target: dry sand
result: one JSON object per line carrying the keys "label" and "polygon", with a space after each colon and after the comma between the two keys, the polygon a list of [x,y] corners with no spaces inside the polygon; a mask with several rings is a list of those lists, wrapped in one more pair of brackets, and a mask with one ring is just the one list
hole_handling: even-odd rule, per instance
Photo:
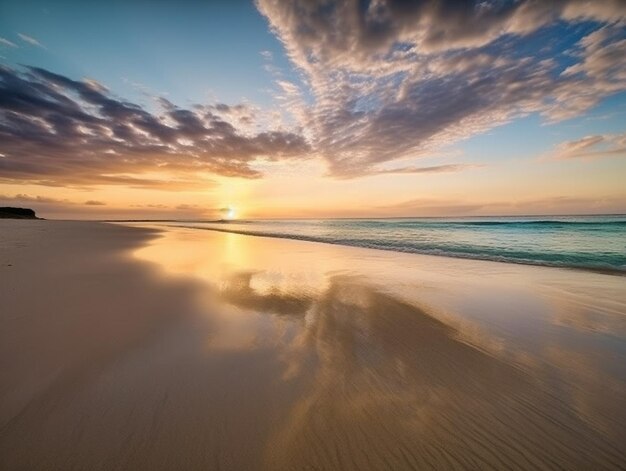
{"label": "dry sand", "polygon": [[623,278],[602,274],[400,254],[295,241],[268,239],[172,228],[160,234],[153,229],[90,222],[0,221],[0,469],[48,470],[303,469],[626,469],[626,394],[626,289]]}

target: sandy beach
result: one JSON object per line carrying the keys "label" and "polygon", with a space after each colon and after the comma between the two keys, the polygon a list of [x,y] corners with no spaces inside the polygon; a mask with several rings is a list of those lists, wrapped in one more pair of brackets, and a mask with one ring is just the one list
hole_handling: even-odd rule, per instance
{"label": "sandy beach", "polygon": [[126,225],[86,222],[2,220],[0,224],[0,464],[2,470],[343,469],[622,469],[626,468],[626,279],[620,276],[583,271],[439,257],[145,224]]}

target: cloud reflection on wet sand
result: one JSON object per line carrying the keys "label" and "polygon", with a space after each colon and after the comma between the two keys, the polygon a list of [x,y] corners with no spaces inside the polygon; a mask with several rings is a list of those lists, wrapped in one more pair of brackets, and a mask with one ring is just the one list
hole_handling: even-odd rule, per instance
{"label": "cloud reflection on wet sand", "polygon": [[[290,247],[281,247],[282,241],[223,234],[209,237],[213,246],[223,244],[229,249],[216,256],[219,249],[206,247],[210,264],[198,256],[195,272],[210,282],[217,280],[219,298],[243,312],[225,317],[224,325],[236,324],[235,330],[247,330],[257,317],[256,339],[245,348],[272,348],[285,364],[283,379],[297,385],[299,396],[294,404],[284,404],[286,417],[268,441],[266,457],[271,468],[310,466],[322,468],[438,467],[442,466],[536,468],[556,466],[575,467],[596,465],[617,466],[625,459],[618,446],[625,431],[619,421],[605,411],[616,412],[615,401],[625,390],[622,376],[612,377],[592,360],[567,369],[558,355],[576,357],[561,337],[547,333],[545,339],[528,339],[522,330],[514,343],[490,336],[475,322],[450,319],[446,324],[431,308],[432,302],[420,304],[420,280],[415,280],[409,296],[397,296],[385,285],[384,268],[377,260],[356,264],[340,258],[345,249],[289,241]],[[494,292],[480,307],[493,308],[486,318],[515,315],[506,304],[529,296],[514,286],[509,292]],[[546,327],[538,320],[545,316],[543,299],[537,294],[524,305],[533,333]],[[512,344],[547,342],[537,350],[513,349]],[[377,283],[371,283],[372,267],[382,270]],[[164,264],[175,265],[188,258],[176,250],[178,261]],[[617,328],[615,317],[604,317],[604,322]],[[609,379],[612,386],[610,394],[601,390]],[[434,289],[425,281],[424,294]],[[565,303],[580,301],[565,295]],[[178,237],[199,237],[179,232]],[[335,261],[319,262],[327,256]],[[467,345],[473,339],[478,345]]]}
{"label": "cloud reflection on wet sand", "polygon": [[[549,391],[527,374],[458,340],[454,331],[419,308],[373,289],[353,278],[333,277],[329,289],[313,301],[307,313],[308,318],[292,341],[298,347],[289,349],[291,372],[294,360],[303,362],[297,374],[303,383],[301,397],[292,405],[286,421],[268,442],[267,457],[270,469],[310,467],[314,469],[415,469],[452,467],[477,468],[499,467],[516,468],[618,466],[623,456],[612,443],[579,418],[553,391]],[[224,288],[225,300],[249,308],[250,300],[264,297],[241,287],[241,277],[235,277],[234,289]],[[279,296],[274,292],[266,298],[273,301],[271,312],[283,314],[287,311],[275,303]]]}

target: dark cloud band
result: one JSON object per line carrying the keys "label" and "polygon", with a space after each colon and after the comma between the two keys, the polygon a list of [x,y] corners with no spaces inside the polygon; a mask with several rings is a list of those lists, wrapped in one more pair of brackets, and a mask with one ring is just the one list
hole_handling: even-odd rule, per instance
{"label": "dark cloud band", "polygon": [[0,66],[0,165],[0,178],[7,180],[29,181],[47,184],[89,184],[122,182],[136,186],[159,186],[161,181],[141,177],[143,173],[172,171],[192,179],[195,172],[204,171],[215,174],[251,178],[261,176],[250,166],[257,158],[274,159],[301,158],[309,153],[309,146],[302,136],[291,132],[269,131],[252,134],[239,130],[225,117],[232,109],[226,105],[198,106],[191,110],[179,108],[171,104],[159,115],[152,114],[138,105],[113,97],[103,86],[92,81],[77,81],[40,68],[29,68],[23,71]]}

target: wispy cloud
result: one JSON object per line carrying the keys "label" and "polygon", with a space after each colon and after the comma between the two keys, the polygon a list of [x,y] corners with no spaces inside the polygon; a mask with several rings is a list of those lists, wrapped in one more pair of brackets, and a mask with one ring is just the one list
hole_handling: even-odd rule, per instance
{"label": "wispy cloud", "polygon": [[218,210],[209,205],[205,207],[193,204],[187,205],[182,204],[175,208],[162,204],[128,204],[120,207],[98,200],[79,201],[75,200],[54,198],[37,195],[19,193],[14,195],[0,194],[0,206],[15,206],[33,208],[40,217],[74,217],[93,219],[94,217],[111,219],[158,218],[170,218],[179,217],[183,212],[185,216],[195,218],[205,216],[218,217]]}
{"label": "wispy cloud", "polygon": [[[581,0],[496,2],[473,1],[455,2],[428,0],[421,2],[392,1],[366,2],[330,0],[257,0],[257,6],[283,44],[290,59],[301,73],[300,94],[279,85],[290,100],[285,100],[285,110],[297,110],[296,116],[317,152],[327,160],[331,174],[341,177],[352,177],[370,174],[393,160],[431,155],[435,150],[530,113],[540,113],[549,122],[580,115],[605,97],[626,89],[626,65],[623,33],[626,22],[626,3],[622,1],[589,2]],[[580,22],[590,22],[597,27],[575,47],[572,65],[565,73],[556,57],[562,52],[542,43],[534,49],[528,39],[533,33],[550,28],[555,36],[573,30]],[[315,99],[309,106],[303,99],[295,107],[296,97],[304,95],[304,89]]]}
{"label": "wispy cloud", "polygon": [[417,198],[387,205],[378,206],[373,208],[374,212],[379,211],[381,215],[416,216],[450,216],[520,214],[518,215],[541,214],[547,215],[562,214],[577,214],[584,208],[583,213],[621,213],[626,210],[626,200],[625,196],[589,197],[581,197],[565,195],[541,198],[531,198],[507,201],[473,202],[458,199]]}
{"label": "wispy cloud", "polygon": [[182,211],[189,210],[195,210],[199,208],[199,206],[194,204],[180,204],[176,206],[175,209],[180,210],[184,210]]}
{"label": "wispy cloud", "polygon": [[18,37],[23,41],[31,45],[46,49],[46,47],[36,39],[31,36],[22,33],[18,33]]}
{"label": "wispy cloud", "polygon": [[374,209],[379,211],[383,214],[392,214],[406,216],[421,216],[444,215],[455,215],[479,213],[485,206],[480,203],[469,203],[465,201],[446,199],[424,198],[416,198],[396,203],[378,206]]}
{"label": "wispy cloud", "polygon": [[547,156],[552,159],[594,159],[608,157],[626,157],[626,133],[621,134],[591,135],[575,140],[567,141],[558,144],[553,151]]}
{"label": "wispy cloud", "polygon": [[37,196],[21,193],[10,196],[0,194],[0,202],[13,202],[23,204],[35,203],[50,204],[58,204],[60,203],[65,204],[69,203],[68,200],[47,197]]}
{"label": "wispy cloud", "polygon": [[485,165],[477,164],[443,164],[445,165],[427,166],[422,167],[412,166],[388,169],[381,169],[374,172],[376,174],[418,174],[423,173],[427,174],[457,172],[470,169],[483,167]]}
{"label": "wispy cloud", "polygon": [[14,43],[2,37],[0,37],[0,45],[8,47],[17,48],[19,47]]}

